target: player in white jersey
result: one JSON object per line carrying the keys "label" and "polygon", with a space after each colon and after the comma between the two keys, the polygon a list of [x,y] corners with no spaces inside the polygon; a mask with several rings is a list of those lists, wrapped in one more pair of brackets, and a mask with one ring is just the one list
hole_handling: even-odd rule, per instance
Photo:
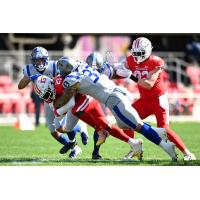
{"label": "player in white jersey", "polygon": [[[55,77],[58,73],[58,72],[56,64],[58,62],[51,60],[49,61],[48,51],[45,48],[41,47],[36,47],[32,50],[31,57],[31,64],[28,64],[24,66],[23,71],[24,76],[20,81],[17,88],[21,89],[25,88],[30,82],[35,80],[37,78],[39,74],[43,74],[51,78]],[[59,142],[64,145],[68,145],[70,144],[65,134],[57,132],[53,124],[54,116],[54,114],[52,110],[47,103],[44,103],[44,110],[46,121],[48,128],[50,131],[52,136]],[[76,130],[74,131],[80,131],[82,137],[82,141],[85,145],[87,142],[87,137],[88,139],[87,133],[83,132],[81,129],[80,125],[75,128]],[[71,154],[69,156],[71,157],[76,156],[76,151],[72,150]]]}
{"label": "player in white jersey", "polygon": [[150,125],[143,123],[135,109],[131,105],[130,101],[125,93],[110,80],[108,78],[106,75],[100,75],[98,71],[93,68],[89,67],[86,63],[82,62],[76,62],[69,58],[62,58],[58,61],[57,65],[61,75],[66,77],[63,83],[63,86],[65,89],[62,96],[55,101],[54,106],[59,108],[68,102],[74,94],[71,93],[74,91],[91,96],[107,106],[111,111],[115,118],[119,127],[124,129],[129,128],[141,133],[145,137],[149,140],[162,148],[173,160],[177,160],[176,154],[174,148],[174,144],[169,142],[167,144]]}

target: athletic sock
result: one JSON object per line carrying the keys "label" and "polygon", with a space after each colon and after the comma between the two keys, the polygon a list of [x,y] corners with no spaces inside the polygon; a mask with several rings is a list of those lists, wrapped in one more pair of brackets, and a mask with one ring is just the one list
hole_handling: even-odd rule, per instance
{"label": "athletic sock", "polygon": [[157,145],[159,145],[162,139],[161,138],[156,131],[152,129],[150,125],[146,124],[143,124],[140,130],[140,133],[149,140]]}
{"label": "athletic sock", "polygon": [[71,132],[67,132],[68,137],[70,142],[74,142],[75,140],[76,132],[72,131]]}
{"label": "athletic sock", "polygon": [[63,132],[57,139],[57,142],[58,140],[61,144],[66,145],[69,143],[69,139],[67,137]]}
{"label": "athletic sock", "polygon": [[122,130],[117,127],[117,126],[114,125],[110,128],[106,129],[109,133],[111,135],[114,137],[119,139],[120,140],[124,141],[125,142],[129,142],[127,141],[131,138],[125,134]]}
{"label": "athletic sock", "polygon": [[185,152],[183,151],[187,148],[186,147],[182,140],[178,135],[179,134],[177,134],[169,128],[167,126],[166,129],[167,135],[169,140],[175,144],[178,149],[182,152]]}
{"label": "athletic sock", "polygon": [[93,154],[97,154],[95,155],[99,154],[99,150],[101,145],[97,146],[96,143],[98,139],[98,134],[96,130],[95,129],[93,136],[94,145]]}
{"label": "athletic sock", "polygon": [[134,131],[133,130],[125,129],[127,130],[123,130],[125,134],[129,136],[130,138],[134,138]]}

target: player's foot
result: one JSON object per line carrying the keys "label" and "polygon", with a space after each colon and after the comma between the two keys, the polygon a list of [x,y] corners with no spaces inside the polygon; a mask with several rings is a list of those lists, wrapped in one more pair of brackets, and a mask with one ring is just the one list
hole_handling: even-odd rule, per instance
{"label": "player's foot", "polygon": [[82,153],[82,151],[80,147],[76,145],[72,150],[69,155],[69,158],[75,158]]}
{"label": "player's foot", "polygon": [[185,155],[183,159],[185,160],[183,161],[187,161],[196,160],[196,158],[194,154],[190,153],[186,154],[188,155]]}
{"label": "player's foot", "polygon": [[59,154],[64,154],[68,152],[69,150],[74,148],[77,144],[77,142],[75,141],[73,142],[71,142],[61,148],[59,152],[61,153]]}
{"label": "player's foot", "polygon": [[102,131],[104,130],[98,132],[98,139],[96,143],[97,147],[98,146],[102,144],[106,141],[106,137],[107,138],[109,134],[108,135],[107,131]]}
{"label": "player's foot", "polygon": [[142,148],[143,140],[141,139],[135,139],[136,143],[135,141],[131,147],[131,149],[124,157],[125,160],[130,159],[134,157],[137,157],[138,159],[138,160],[142,161],[143,156],[143,152]]}
{"label": "player's foot", "polygon": [[172,142],[168,141],[167,143],[166,141],[166,145],[165,148],[163,148],[165,151],[171,158],[173,162],[176,162],[178,158],[177,159],[177,155],[175,151],[175,144]]}
{"label": "player's foot", "polygon": [[88,141],[88,135],[84,132],[82,132],[80,133],[82,142],[83,145],[87,145]]}
{"label": "player's foot", "polygon": [[92,159],[95,160],[101,160],[102,159],[101,155],[93,153],[92,155]]}

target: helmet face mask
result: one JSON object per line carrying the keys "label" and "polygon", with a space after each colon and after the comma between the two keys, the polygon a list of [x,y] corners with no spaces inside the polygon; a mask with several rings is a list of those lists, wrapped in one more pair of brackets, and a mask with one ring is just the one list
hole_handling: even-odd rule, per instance
{"label": "helmet face mask", "polygon": [[72,59],[71,58],[67,58],[63,57],[59,59],[57,63],[57,67],[62,77],[65,77],[66,76],[77,69],[78,65],[78,63]]}
{"label": "helmet face mask", "polygon": [[35,67],[37,71],[42,72],[45,70],[48,64],[49,57],[48,56],[48,52],[45,48],[41,47],[36,47],[32,50],[31,57],[32,63],[34,67]]}
{"label": "helmet face mask", "polygon": [[131,53],[135,61],[135,62],[140,63],[146,60],[147,59],[148,59],[152,52],[152,48],[153,48],[151,43],[147,38],[143,37],[140,37],[133,41],[131,52]]}

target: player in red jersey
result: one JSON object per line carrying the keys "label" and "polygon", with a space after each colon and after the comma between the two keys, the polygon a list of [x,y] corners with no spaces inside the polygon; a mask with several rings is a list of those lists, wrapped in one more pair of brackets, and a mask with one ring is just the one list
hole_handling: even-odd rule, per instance
{"label": "player in red jersey", "polygon": [[[97,100],[82,94],[77,93],[75,96],[75,102],[70,100],[67,104],[54,110],[55,115],[61,115],[70,110],[69,114],[71,113],[80,119],[94,128],[98,133],[102,134],[102,131],[106,131],[111,135],[127,143],[132,147],[133,155],[137,157],[141,160],[142,158],[142,139],[133,139],[128,136],[120,129],[116,125],[110,126],[105,117],[100,105]],[[45,76],[40,76],[37,80],[34,86],[35,92],[44,100],[52,105],[53,101],[54,100],[60,97],[63,93],[64,88],[63,87],[63,82],[64,78],[59,75],[53,79],[53,84],[51,79]],[[56,130],[67,133],[70,140],[74,143],[75,136],[72,132],[74,125],[78,122],[71,120],[72,114],[67,119],[66,130],[59,126]],[[61,149],[61,153],[66,153],[72,146],[66,146]]]}
{"label": "player in red jersey", "polygon": [[[157,122],[157,127],[161,127],[166,129],[167,135],[169,140],[173,142],[182,153],[183,153],[185,161],[192,160],[196,160],[195,155],[190,152],[186,147],[182,140],[169,126],[169,111],[168,94],[166,86],[163,80],[163,73],[162,73],[164,65],[165,64],[163,59],[157,56],[152,55],[152,44],[147,38],[143,37],[139,37],[133,41],[131,52],[131,55],[126,56],[126,61],[125,63],[126,67],[130,70],[127,74],[119,70],[117,74],[120,75],[125,76],[130,78],[137,83],[139,92],[140,93],[140,97],[137,101],[133,102],[132,106],[136,109],[141,119],[144,119],[149,116],[153,114],[155,115]],[[131,157],[131,154],[126,156]]]}

